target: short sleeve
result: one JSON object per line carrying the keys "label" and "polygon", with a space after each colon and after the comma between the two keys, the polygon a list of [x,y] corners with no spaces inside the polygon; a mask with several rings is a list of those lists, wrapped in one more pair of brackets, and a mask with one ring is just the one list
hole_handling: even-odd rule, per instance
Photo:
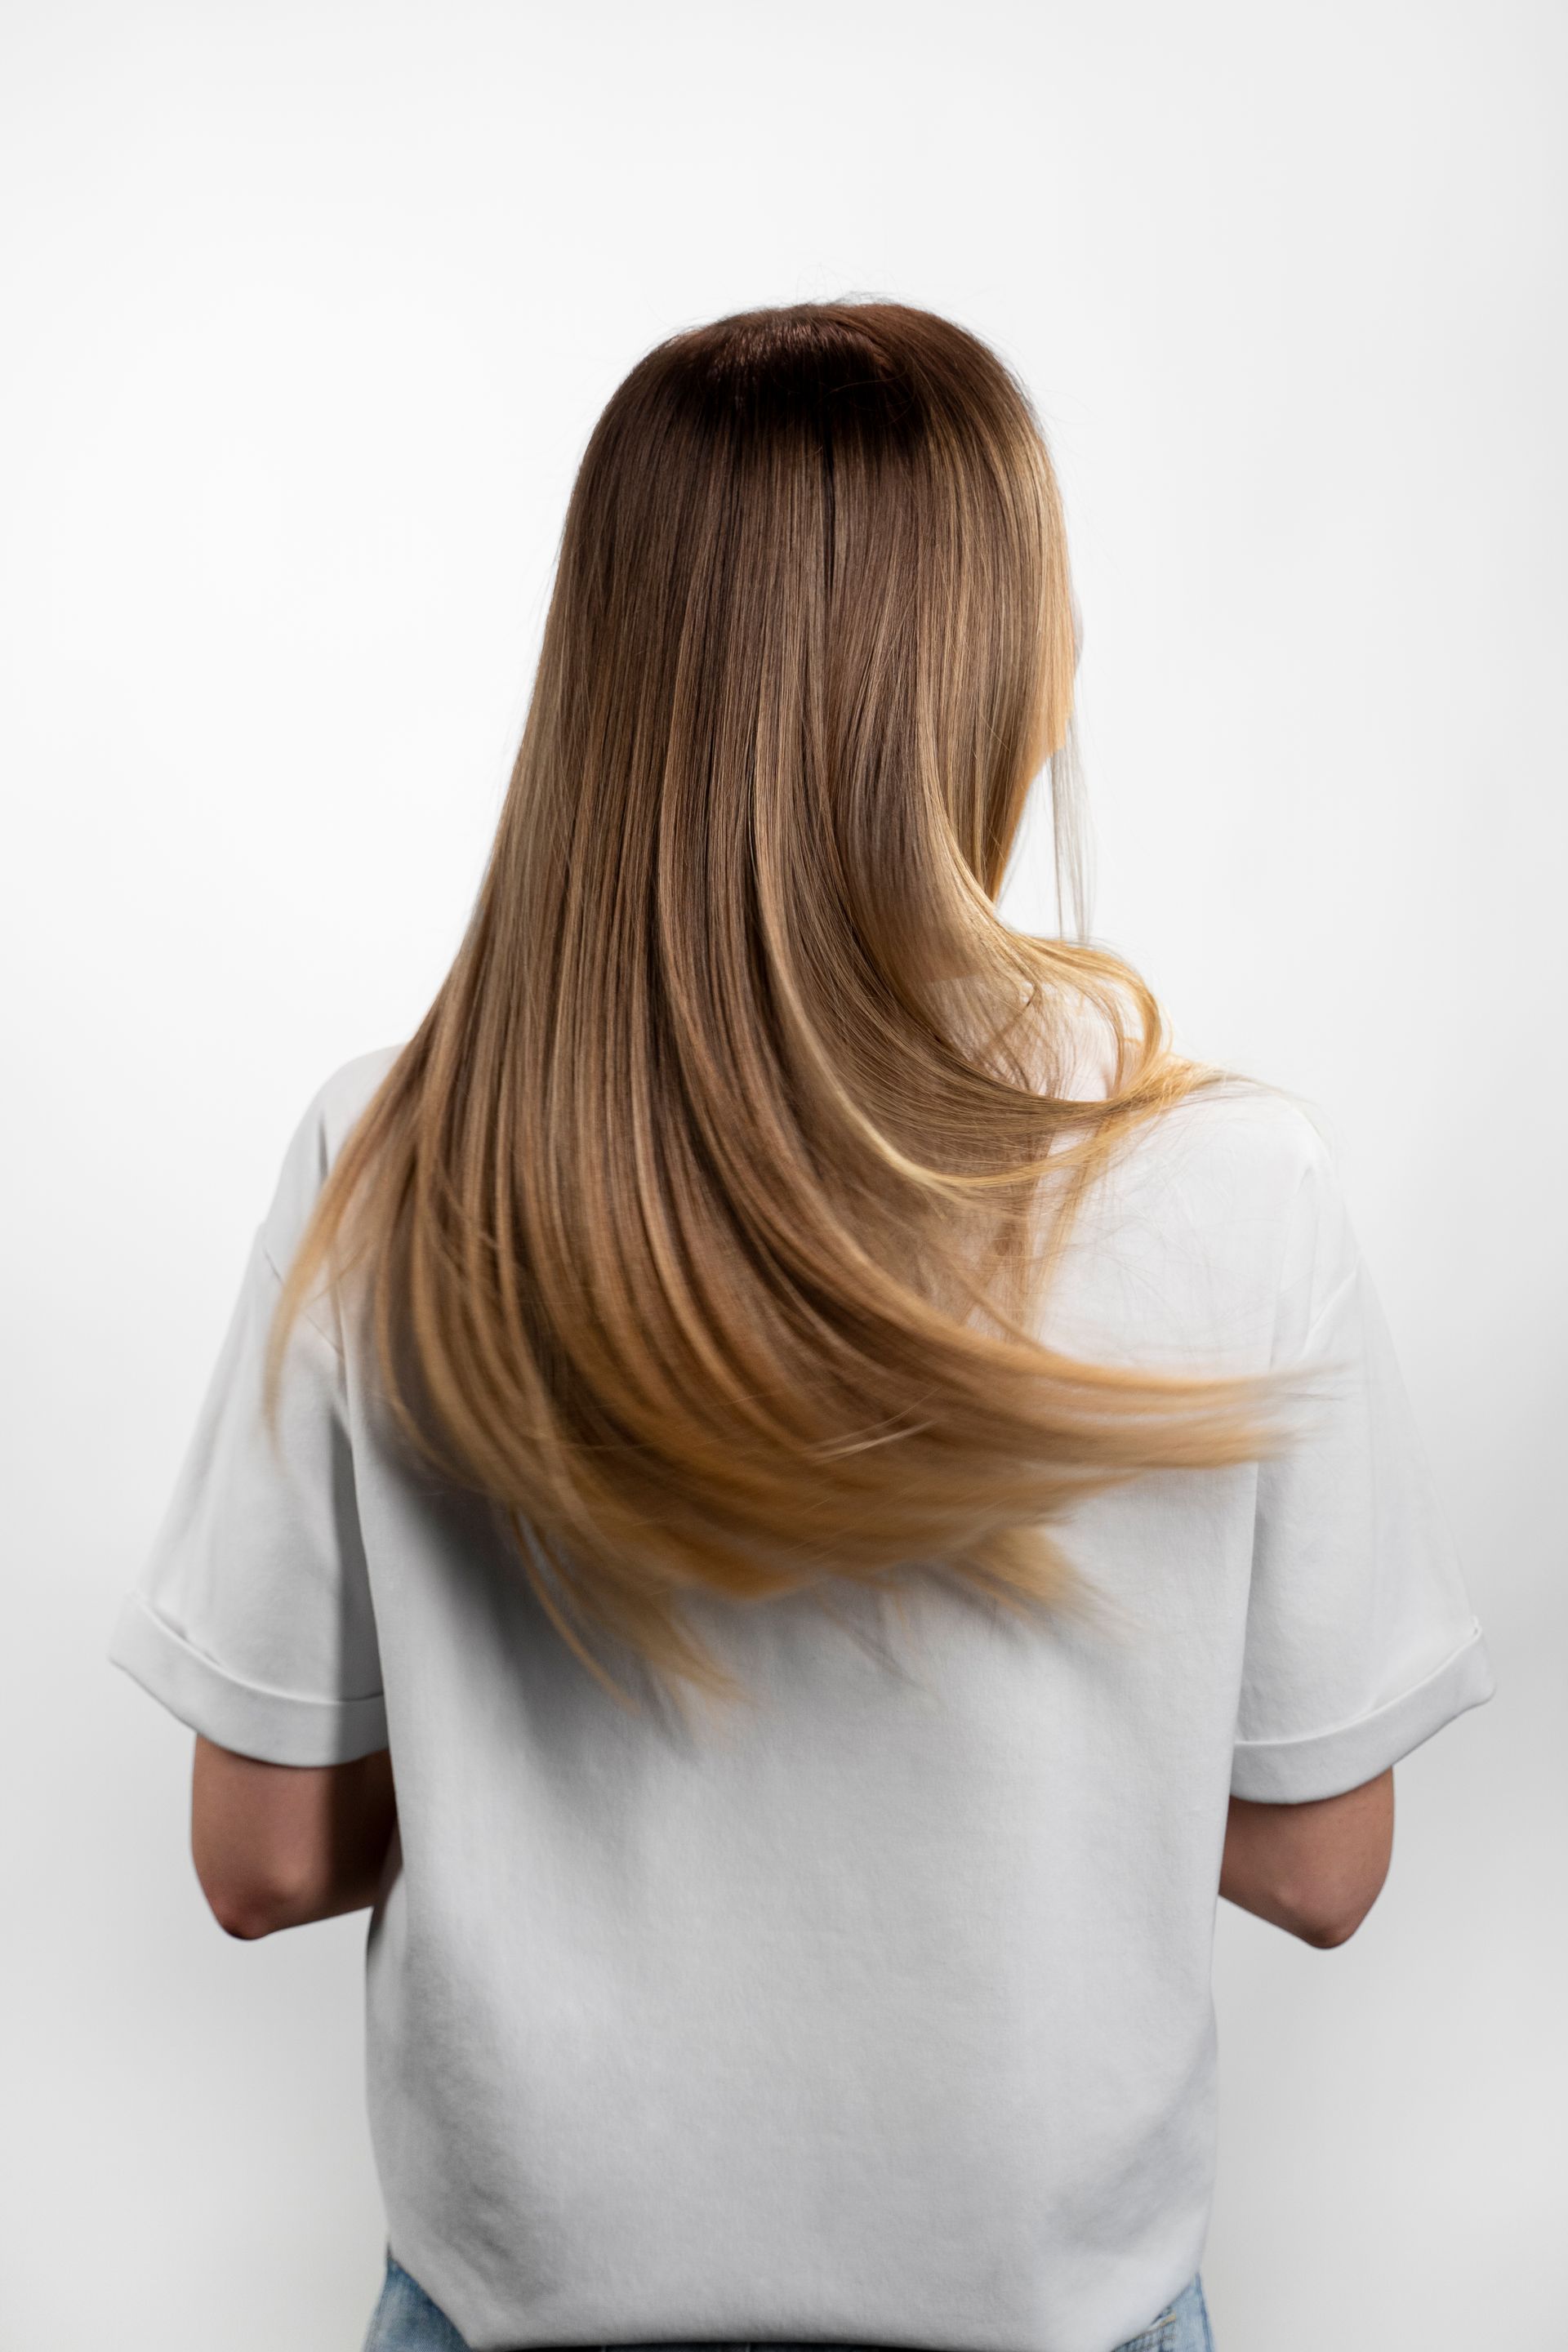
{"label": "short sleeve", "polygon": [[294,1323],[283,1360],[275,1441],[262,1416],[264,1359],[280,1283],[280,1240],[297,1232],[321,1175],[320,1105],[312,1105],[291,1141],[268,1217],[257,1231],[192,1435],[138,1582],[122,1599],[108,1656],[186,1726],[229,1750],[279,1764],[318,1766],[353,1759],[388,1744],[377,1641],[357,1503],[342,1355],[312,1301]]}
{"label": "short sleeve", "polygon": [[1289,1452],[1259,1465],[1253,1557],[1231,1788],[1238,1797],[1282,1803],[1328,1798],[1376,1778],[1460,1714],[1492,1696],[1496,1682],[1384,1319],[1326,1147],[1314,1136],[1285,1240],[1274,1358],[1309,1370],[1311,1402],[1304,1433]]}

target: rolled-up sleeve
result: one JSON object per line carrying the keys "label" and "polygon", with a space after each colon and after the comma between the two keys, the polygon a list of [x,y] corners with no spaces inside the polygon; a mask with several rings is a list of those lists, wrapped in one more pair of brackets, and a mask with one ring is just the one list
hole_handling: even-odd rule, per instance
{"label": "rolled-up sleeve", "polygon": [[1377,1294],[1353,1233],[1332,1163],[1321,1146],[1315,1149],[1300,1192],[1281,1304],[1282,1346],[1278,1355],[1308,1370],[1310,1398],[1304,1432],[1291,1450],[1259,1465],[1253,1559],[1231,1785],[1235,1795],[1289,1803],[1332,1796],[1379,1776],[1463,1712],[1491,1697],[1496,1681]]}
{"label": "rolled-up sleeve", "polygon": [[284,1357],[275,1438],[262,1418],[264,1358],[280,1281],[263,1225],[256,1234],[225,1334],[169,1502],[136,1583],[121,1599],[107,1655],[182,1722],[219,1746],[279,1764],[319,1766],[353,1759],[388,1744],[378,1646],[356,1496],[341,1352],[308,1310],[295,1320]]}

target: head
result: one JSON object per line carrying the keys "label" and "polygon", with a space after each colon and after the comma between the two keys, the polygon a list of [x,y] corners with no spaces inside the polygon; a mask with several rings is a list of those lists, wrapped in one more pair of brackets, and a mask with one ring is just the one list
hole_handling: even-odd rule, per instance
{"label": "head", "polygon": [[[675,1679],[725,1685],[680,1607],[689,1592],[753,1601],[937,1561],[967,1590],[1021,1606],[1066,1601],[1072,1577],[1048,1523],[1087,1491],[1144,1469],[1247,1459],[1264,1441],[1255,1386],[1084,1366],[1048,1348],[1037,1326],[1045,1276],[1069,1214],[1121,1137],[1213,1076],[1173,1057],[1143,983],[1105,950],[1013,931],[995,907],[1031,780],[1068,744],[1077,639],[1059,493],[1030,403],[997,357],[962,327],[902,304],[857,300],[752,311],[671,337],[633,368],[594,428],[570,502],[529,719],[468,934],[437,997],[338,1158],[283,1293],[274,1357],[320,1264],[368,1264],[376,1344],[395,1422],[415,1453],[494,1503],[539,1601],[590,1670],[606,1676],[598,1635]],[[1111,1044],[1105,1091],[1073,1092],[1088,1021]]]}
{"label": "head", "polygon": [[561,717],[591,744],[605,728],[648,731],[678,759],[749,780],[753,824],[780,840],[807,820],[820,827],[863,916],[946,934],[998,891],[1031,779],[1068,738],[1077,653],[1061,499],[1027,396],[985,344],[951,321],[900,304],[817,303],[745,314],[678,335],[645,357],[613,396],[589,444],[567,516],[544,658],[570,696]]}

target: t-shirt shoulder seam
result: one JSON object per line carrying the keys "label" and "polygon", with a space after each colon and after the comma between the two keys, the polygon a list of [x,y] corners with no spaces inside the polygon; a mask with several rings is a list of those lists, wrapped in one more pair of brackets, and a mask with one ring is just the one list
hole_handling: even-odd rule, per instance
{"label": "t-shirt shoulder seam", "polygon": [[[301,1307],[299,1318],[342,1360],[346,1361],[345,1350],[342,1343],[320,1324],[305,1308]],[[258,1228],[256,1239],[258,1249],[280,1291],[285,1278],[276,1261],[267,1238],[265,1224]]]}
{"label": "t-shirt shoulder seam", "polygon": [[1350,1266],[1342,1276],[1339,1279],[1314,1315],[1301,1345],[1301,1355],[1310,1355],[1322,1328],[1349,1289],[1359,1278],[1361,1268],[1359,1263]]}

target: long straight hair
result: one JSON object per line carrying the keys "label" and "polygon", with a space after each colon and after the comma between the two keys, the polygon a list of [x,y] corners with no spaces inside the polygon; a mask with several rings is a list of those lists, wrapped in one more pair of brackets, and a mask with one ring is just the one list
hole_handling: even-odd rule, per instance
{"label": "long straight hair", "polygon": [[[1071,1603],[1076,1580],[1054,1523],[1086,1496],[1149,1469],[1235,1465],[1274,1448],[1269,1381],[1097,1366],[1051,1348],[1038,1328],[1045,1277],[1083,1193],[1131,1133],[1227,1073],[1174,1056],[1155,999],[1121,958],[1082,939],[1027,937],[995,907],[1031,782],[1049,764],[1058,853],[1071,865],[1070,740],[1076,632],[1060,499],[1038,422],[1019,383],[984,342],[945,319],[894,302],[854,299],[753,310],[671,337],[631,370],[593,432],[570,499],[529,715],[471,919],[446,981],[337,1155],[281,1289],[268,1364],[273,1403],[288,1328],[320,1272],[366,1266],[375,1357],[396,1429],[437,1475],[491,1500],[541,1605],[588,1669],[624,1699],[600,1653],[621,1643],[663,1681],[735,1688],[681,1609],[689,1593],[751,1601],[932,1571],[1016,1610]],[[1105,1087],[1072,1091],[1087,1032],[1106,1041]]]}

